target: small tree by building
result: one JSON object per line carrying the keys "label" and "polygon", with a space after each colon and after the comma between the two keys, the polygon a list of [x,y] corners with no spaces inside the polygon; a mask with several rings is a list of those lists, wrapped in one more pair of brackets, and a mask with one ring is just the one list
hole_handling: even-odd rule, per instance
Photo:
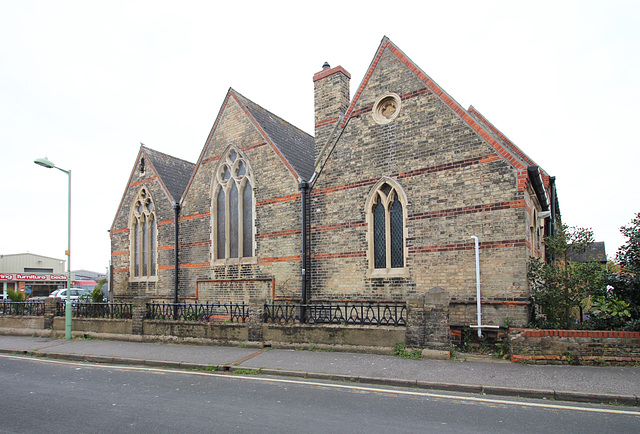
{"label": "small tree by building", "polygon": [[532,257],[529,264],[528,277],[531,288],[534,305],[533,325],[543,328],[557,328],[570,329],[575,328],[584,321],[585,315],[594,305],[594,297],[606,294],[606,284],[604,280],[605,267],[598,261],[575,262],[570,259],[569,250],[573,253],[584,253],[594,241],[592,229],[572,227],[559,223],[556,228],[554,237],[545,237],[545,246],[550,260],[546,262]]}
{"label": "small tree by building", "polygon": [[621,232],[627,239],[626,243],[618,250],[616,257],[617,269],[607,274],[607,283],[613,296],[627,304],[630,319],[624,327],[629,330],[640,330],[640,213],[637,213],[630,224],[621,228]]}

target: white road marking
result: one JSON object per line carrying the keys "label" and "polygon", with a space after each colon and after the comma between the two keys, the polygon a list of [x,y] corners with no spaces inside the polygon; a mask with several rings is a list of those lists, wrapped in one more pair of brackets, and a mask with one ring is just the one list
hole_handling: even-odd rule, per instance
{"label": "white road marking", "polygon": [[235,379],[299,385],[308,385],[361,392],[371,392],[424,397],[463,401],[510,405],[526,407],[534,407],[561,410],[582,411],[586,412],[640,416],[640,411],[584,407],[575,405],[565,405],[546,403],[521,402],[499,399],[449,395],[445,394],[411,390],[399,390],[369,387],[358,385],[326,383],[280,378],[269,378],[253,375],[223,374],[212,371],[194,371],[149,367],[104,364],[36,358],[0,354],[0,357],[23,360],[27,359],[35,362],[59,364],[74,366],[87,366],[127,371],[143,371],[157,373],[177,373],[186,375],[213,376],[228,379]]}

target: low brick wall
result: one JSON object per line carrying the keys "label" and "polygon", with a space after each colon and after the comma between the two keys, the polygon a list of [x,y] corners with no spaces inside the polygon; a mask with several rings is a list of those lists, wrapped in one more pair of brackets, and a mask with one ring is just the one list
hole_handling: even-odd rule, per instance
{"label": "low brick wall", "polygon": [[[376,352],[389,353],[396,342],[404,342],[406,330],[404,327],[370,326],[355,327],[351,326],[327,325],[322,327],[296,324],[292,325],[267,324],[263,326],[263,340],[266,345],[275,346],[313,347],[320,348],[341,348],[345,350],[354,349],[367,349],[367,352]],[[379,351],[372,351],[375,347]]]}
{"label": "low brick wall", "polygon": [[519,329],[513,328],[508,330],[512,361],[540,364],[640,364],[640,332],[612,331],[560,330]]}
{"label": "low brick wall", "polygon": [[[441,288],[431,288],[423,297],[413,298],[407,303],[405,318],[407,326],[359,326],[339,324],[312,325],[295,323],[264,323],[264,307],[267,300],[260,298],[250,298],[248,305],[248,316],[243,323],[217,321],[210,322],[158,319],[146,319],[148,298],[136,297],[133,301],[130,318],[124,319],[72,318],[72,336],[144,341],[188,342],[201,344],[270,346],[274,347],[323,348],[341,351],[357,351],[390,354],[396,343],[402,343],[412,349],[449,350],[449,294]],[[19,332],[60,337],[65,335],[65,318],[55,316],[56,306],[54,299],[47,299],[44,317],[0,317],[0,333],[14,334]]]}
{"label": "low brick wall", "polygon": [[8,316],[0,316],[0,329],[29,329],[40,330],[44,329],[44,316]]}
{"label": "low brick wall", "polygon": [[[250,323],[205,322],[161,320],[142,320],[142,333],[136,338],[132,331],[132,319],[108,319],[72,318],[72,337],[84,337],[88,335],[98,338],[120,339],[127,340],[186,342],[204,344],[232,345],[249,344],[288,348],[330,348],[336,350],[374,352],[385,354],[391,353],[394,344],[405,340],[406,328],[385,326],[347,326],[335,325],[315,326],[296,324],[260,324],[261,340],[249,339]],[[0,316],[0,334],[33,334],[57,337],[65,337],[65,317],[53,317],[51,330],[44,327],[44,317]]]}
{"label": "low brick wall", "polygon": [[145,320],[143,323],[143,331],[142,335],[146,337],[165,337],[169,336],[181,339],[196,339],[212,341],[214,343],[228,343],[230,344],[248,341],[248,328],[246,324],[236,323],[203,322],[189,321],[153,320]]}
{"label": "low brick wall", "polygon": [[[72,334],[93,335],[130,335],[132,332],[132,321],[129,319],[113,319],[91,318],[72,318]],[[54,336],[64,336],[65,332],[65,317],[55,317],[53,320],[53,328]]]}

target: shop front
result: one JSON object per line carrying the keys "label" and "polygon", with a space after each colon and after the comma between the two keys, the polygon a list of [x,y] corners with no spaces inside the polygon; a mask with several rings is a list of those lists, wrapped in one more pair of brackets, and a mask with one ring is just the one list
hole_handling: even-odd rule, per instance
{"label": "shop front", "polygon": [[0,273],[0,284],[2,288],[2,299],[7,298],[7,290],[19,291],[28,297],[42,297],[47,296],[55,290],[66,287],[67,274],[53,274],[49,273],[45,274],[33,273]]}

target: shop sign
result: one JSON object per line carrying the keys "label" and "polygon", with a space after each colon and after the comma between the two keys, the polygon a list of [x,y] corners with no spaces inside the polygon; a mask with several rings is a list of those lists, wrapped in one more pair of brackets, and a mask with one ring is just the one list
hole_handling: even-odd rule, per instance
{"label": "shop sign", "polygon": [[15,280],[32,281],[67,281],[67,275],[63,274],[52,274],[48,275],[38,274],[32,274],[34,273],[27,274],[15,273],[17,274],[0,273],[0,281],[11,281]]}
{"label": "shop sign", "polygon": [[17,273],[16,275],[16,279],[18,280],[37,281],[42,281],[47,280],[47,276],[46,275],[34,274],[21,274]]}

